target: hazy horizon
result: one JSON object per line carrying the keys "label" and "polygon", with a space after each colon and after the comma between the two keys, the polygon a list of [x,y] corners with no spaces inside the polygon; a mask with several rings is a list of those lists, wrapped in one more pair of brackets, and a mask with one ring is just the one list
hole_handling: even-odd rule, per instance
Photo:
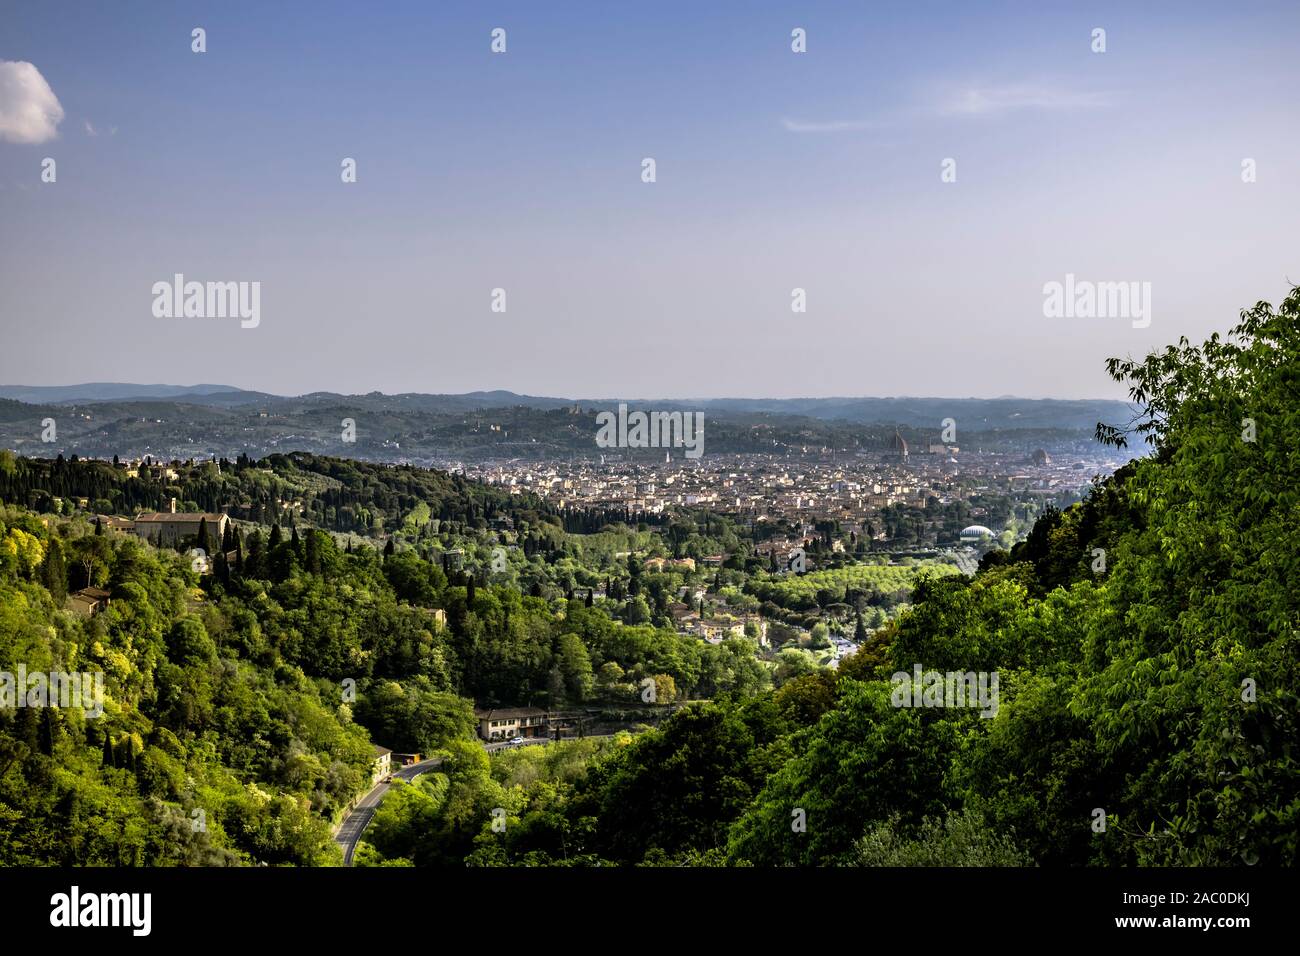
{"label": "hazy horizon", "polygon": [[[674,402],[767,401],[836,401],[910,399],[968,400],[977,401],[1040,401],[1081,402],[1128,401],[1124,398],[1097,396],[1066,397],[1051,395],[946,395],[926,393],[815,395],[724,395],[712,396],[690,395],[594,395],[525,393],[508,387],[476,388],[454,392],[435,392],[423,391],[389,392],[378,390],[367,392],[339,392],[328,389],[312,389],[302,392],[287,392],[269,388],[236,386],[226,382],[198,382],[191,384],[172,382],[105,381],[95,381],[37,384],[18,382],[0,382],[0,389],[65,389],[100,386],[137,386],[143,388],[170,388],[191,390],[206,387],[265,394],[287,399],[307,397],[316,394],[336,394],[342,396],[364,396],[378,391],[389,398],[407,395],[446,395],[456,397],[480,394],[508,393],[523,398],[529,397],[555,400],[652,402],[657,400]],[[162,401],[170,396],[158,396]]]}

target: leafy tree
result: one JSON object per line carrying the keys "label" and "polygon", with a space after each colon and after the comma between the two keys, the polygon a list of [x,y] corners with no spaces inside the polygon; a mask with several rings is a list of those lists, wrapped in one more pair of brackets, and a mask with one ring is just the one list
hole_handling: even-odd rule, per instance
{"label": "leafy tree", "polygon": [[898,815],[886,822],[875,825],[857,844],[857,864],[863,866],[1022,867],[1032,865],[1032,860],[1016,846],[1011,835],[990,829],[977,812],[968,810],[961,814],[951,810],[944,819],[927,818],[909,834],[903,830]]}

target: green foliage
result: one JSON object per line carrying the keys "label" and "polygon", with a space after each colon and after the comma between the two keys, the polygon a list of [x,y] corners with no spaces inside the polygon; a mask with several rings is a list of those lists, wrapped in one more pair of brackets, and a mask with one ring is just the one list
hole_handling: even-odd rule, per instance
{"label": "green foliage", "polygon": [[828,592],[826,603],[844,603],[850,594],[904,595],[910,592],[918,581],[931,577],[944,577],[959,574],[958,569],[949,564],[931,563],[914,566],[898,566],[867,564],[857,564],[837,568],[812,571],[806,574],[768,577],[759,577],[752,585],[753,593],[762,600],[771,600],[783,607],[808,609],[818,606],[818,592]]}
{"label": "green foliage", "polygon": [[1019,867],[1032,865],[1031,858],[1017,848],[1009,836],[989,828],[978,813],[968,810],[963,813],[950,812],[943,819],[927,818],[911,833],[905,832],[897,816],[870,829],[857,844],[857,864],[863,866]]}
{"label": "green foliage", "polygon": [[[837,706],[793,744],[797,754],[766,782],[762,791],[732,828],[728,845],[729,857],[761,865],[803,865],[848,862],[865,825],[899,815],[906,822],[918,822],[925,814],[943,813],[944,805],[943,774],[944,754],[956,745],[962,724],[979,718],[968,712],[965,722],[943,719],[933,710],[896,708],[891,704],[888,684],[848,682],[841,690]],[[794,812],[802,810],[806,818],[807,832],[795,832]]]}
{"label": "green foliage", "polygon": [[375,739],[384,741],[391,749],[406,753],[430,753],[455,740],[473,737],[476,726],[471,702],[453,694],[434,690],[428,678],[414,677],[402,682],[393,680],[377,681],[366,688],[360,696],[354,711],[356,719],[370,730]]}
{"label": "green foliage", "polygon": [[763,748],[774,741],[773,727],[760,711],[724,704],[694,704],[677,713],[661,730],[648,731],[591,768],[579,804],[598,819],[593,848],[604,857],[627,862],[640,862],[653,847],[675,852],[685,849],[704,850],[724,846],[728,827],[759,790],[769,765]]}

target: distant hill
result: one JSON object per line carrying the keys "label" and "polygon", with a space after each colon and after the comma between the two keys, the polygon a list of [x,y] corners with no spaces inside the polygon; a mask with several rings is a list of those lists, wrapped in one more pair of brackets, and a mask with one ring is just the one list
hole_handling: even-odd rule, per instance
{"label": "distant hill", "polygon": [[201,384],[190,386],[158,384],[108,383],[85,383],[65,386],[0,386],[0,397],[35,404],[59,404],[158,399],[187,399],[200,403],[228,404],[232,401],[256,401],[263,393],[248,392],[231,386],[215,384]]}
{"label": "distant hill", "polygon": [[797,415],[823,420],[865,423],[888,423],[918,427],[936,427],[944,418],[953,417],[960,428],[977,430],[992,429],[1092,429],[1098,421],[1127,420],[1128,403],[1109,400],[1024,399],[1011,397],[980,398],[889,397],[863,398],[760,399],[727,399],[705,400],[694,406],[708,410]]}
{"label": "distant hill", "polygon": [[298,396],[284,396],[215,384],[184,386],[159,384],[91,383],[61,386],[0,386],[0,397],[38,405],[147,401],[165,399],[187,404],[230,406],[259,403],[278,407],[360,405],[370,410],[433,412],[443,414],[484,409],[523,407],[547,410],[579,405],[586,409],[612,408],[621,400],[636,408],[676,409],[803,417],[821,420],[933,427],[950,416],[969,428],[1042,428],[1091,429],[1098,420],[1116,420],[1127,412],[1127,403],[1110,400],[1027,399],[1008,396],[993,398],[882,397],[666,399],[574,398],[525,395],[505,390],[477,391],[460,394],[400,393],[391,395],[378,392],[356,395],[320,391]]}
{"label": "distant hill", "polygon": [[[620,399],[575,399],[521,395],[507,391],[484,391],[458,395],[421,393],[346,395],[323,391],[291,398],[218,385],[183,386],[94,383],[54,387],[0,386],[0,445],[31,454],[75,454],[99,457],[149,455],[167,459],[301,451],[385,461],[548,459],[601,454],[594,442],[597,412],[616,407]],[[862,452],[882,448],[898,429],[920,448],[939,440],[946,419],[954,419],[960,446],[1025,453],[1035,448],[1091,447],[1096,423],[1123,424],[1132,418],[1127,404],[1115,401],[889,397],[780,399],[628,400],[631,409],[700,411],[705,414],[708,448],[713,452],[789,455]],[[50,417],[57,423],[57,439],[44,443],[42,421]],[[342,441],[344,420],[355,421],[356,442]]]}

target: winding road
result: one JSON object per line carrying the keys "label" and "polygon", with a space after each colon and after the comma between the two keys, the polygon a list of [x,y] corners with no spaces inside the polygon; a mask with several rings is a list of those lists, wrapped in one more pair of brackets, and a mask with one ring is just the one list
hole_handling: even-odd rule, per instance
{"label": "winding road", "polygon": [[[344,866],[352,866],[354,853],[364,831],[371,821],[392,784],[381,782],[372,788],[342,820],[334,836],[334,840],[343,852]],[[390,776],[412,783],[416,777],[441,765],[443,758],[436,757],[395,770]],[[498,750],[520,746],[544,745],[552,741],[548,738],[532,738],[518,745],[505,741],[496,741],[483,744],[485,750],[490,753]],[[610,735],[591,735],[596,736],[614,736]]]}
{"label": "winding road", "polygon": [[[365,829],[373,817],[391,785],[382,782],[373,787],[344,818],[333,838],[343,851],[344,866],[351,866],[356,847]],[[421,774],[438,767],[443,761],[440,757],[419,762],[393,771],[392,777],[411,782]]]}

